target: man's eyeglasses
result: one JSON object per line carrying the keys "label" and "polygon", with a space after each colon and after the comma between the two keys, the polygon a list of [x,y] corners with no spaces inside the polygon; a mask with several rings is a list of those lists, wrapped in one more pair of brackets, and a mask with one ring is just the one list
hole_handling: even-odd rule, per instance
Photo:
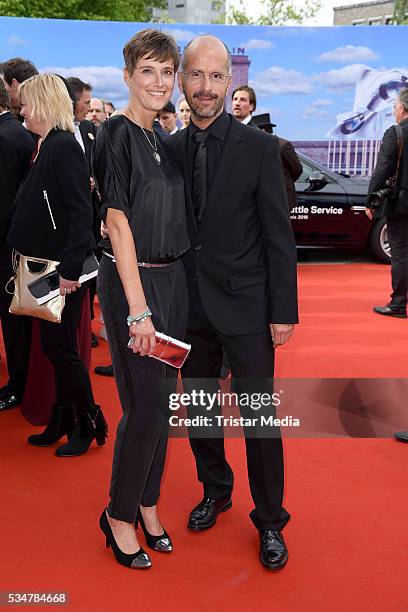
{"label": "man's eyeglasses", "polygon": [[190,81],[194,82],[198,82],[204,80],[205,76],[209,76],[209,79],[212,83],[225,84],[227,79],[232,75],[219,72],[206,73],[200,70],[193,70],[189,72],[182,72]]}

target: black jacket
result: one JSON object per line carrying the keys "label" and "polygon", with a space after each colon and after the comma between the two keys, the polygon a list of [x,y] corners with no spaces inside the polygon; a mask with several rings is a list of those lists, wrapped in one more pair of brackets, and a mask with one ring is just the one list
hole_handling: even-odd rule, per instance
{"label": "black jacket", "polygon": [[93,146],[96,136],[97,131],[95,126],[92,122],[87,120],[83,120],[83,121],[79,123],[79,130],[81,134],[84,145],[85,152],[85,156],[88,162],[89,168],[89,174],[91,175],[92,154],[92,150]]}
{"label": "black jacket", "polygon": [[19,190],[14,205],[14,215],[7,239],[11,246],[23,255],[61,261],[57,271],[66,279],[75,280],[79,278],[86,255],[95,245],[92,233],[92,214],[91,195],[88,165],[81,148],[72,133],[52,129],[43,142],[36,160]]}
{"label": "black jacket", "polygon": [[[92,177],[92,156],[94,148],[94,145],[97,134],[97,127],[90,121],[84,120],[79,124],[79,128],[82,138],[85,151],[85,156],[87,160],[89,168],[89,176]],[[92,229],[96,244],[101,240],[101,236],[100,231],[101,221],[99,213],[100,205],[100,197],[99,195],[98,186],[92,190],[92,196],[91,196],[93,212],[93,218]]]}
{"label": "black jacket", "polygon": [[12,205],[19,187],[29,167],[34,148],[34,141],[32,137],[17,119],[13,116],[10,111],[0,116],[0,250],[4,246],[7,234],[10,226]]}
{"label": "black jacket", "polygon": [[291,211],[296,205],[296,194],[295,181],[302,175],[303,167],[291,142],[278,136],[279,141],[280,153],[284,174],[287,195],[289,208]]}
{"label": "black jacket", "polygon": [[[369,204],[370,194],[384,188],[387,180],[395,175],[397,165],[398,153],[398,147],[396,131],[392,125],[384,134],[381,146],[378,154],[377,163],[368,188],[368,202]],[[408,118],[400,122],[402,130],[402,136],[403,146],[399,169],[398,180],[399,194],[398,201],[391,205],[390,213],[408,213]]]}
{"label": "black jacket", "polygon": [[265,332],[269,323],[294,323],[298,321],[297,307],[296,249],[290,221],[277,139],[259,130],[250,129],[232,117],[231,129],[227,137],[216,175],[210,190],[202,222],[198,228],[191,198],[191,178],[192,160],[187,157],[189,130],[183,130],[170,137],[166,143],[184,175],[186,188],[187,220],[192,250],[184,257],[190,293],[192,300],[198,287],[207,314],[218,331],[227,335],[253,334]]}

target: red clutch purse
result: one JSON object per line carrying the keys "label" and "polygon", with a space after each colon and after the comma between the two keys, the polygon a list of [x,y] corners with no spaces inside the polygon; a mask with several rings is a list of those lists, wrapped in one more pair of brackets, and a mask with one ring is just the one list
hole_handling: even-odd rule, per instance
{"label": "red clutch purse", "polygon": [[[149,357],[156,359],[170,366],[177,368],[181,368],[188,356],[191,349],[191,345],[180,341],[157,331],[155,333],[157,343],[154,352]],[[132,345],[132,337],[128,344],[130,349]]]}

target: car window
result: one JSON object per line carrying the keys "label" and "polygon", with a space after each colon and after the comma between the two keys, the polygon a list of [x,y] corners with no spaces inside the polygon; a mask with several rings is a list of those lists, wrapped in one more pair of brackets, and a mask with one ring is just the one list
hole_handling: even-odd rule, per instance
{"label": "car window", "polygon": [[303,166],[303,170],[301,175],[297,180],[301,182],[308,182],[312,172],[318,170],[318,169],[310,164],[306,163],[305,161],[301,160],[302,166]]}

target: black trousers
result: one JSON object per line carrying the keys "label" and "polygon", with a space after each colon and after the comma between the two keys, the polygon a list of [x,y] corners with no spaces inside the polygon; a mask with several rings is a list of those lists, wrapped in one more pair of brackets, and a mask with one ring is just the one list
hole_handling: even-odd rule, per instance
{"label": "black trousers", "polygon": [[[0,316],[9,377],[7,384],[11,394],[12,393],[22,400],[25,388],[28,370],[31,341],[32,321],[29,317],[13,315],[9,311],[12,296],[6,292],[5,287],[10,278],[15,275],[11,263],[11,250],[6,247],[0,253],[1,262],[0,275]],[[11,290],[14,285],[11,282]]]}
{"label": "black trousers", "polygon": [[[159,497],[161,480],[165,463],[168,436],[169,394],[176,390],[178,371],[154,359],[133,353],[127,346],[129,339],[129,331],[126,321],[129,308],[115,262],[103,255],[99,270],[97,288],[111,353],[114,372],[123,414],[118,426],[115,443],[110,492],[109,516],[130,523],[135,522],[139,506],[155,506]],[[178,260],[165,267],[157,268],[139,268],[147,304],[153,313],[152,320],[156,330],[180,339],[184,338],[187,323],[188,297],[184,268],[182,261]]]}
{"label": "black trousers", "polygon": [[66,296],[65,306],[62,314],[61,323],[57,324],[40,319],[40,336],[42,349],[54,367],[55,385],[55,405],[75,405],[78,420],[82,424],[88,424],[86,413],[89,408],[93,409],[95,404],[88,370],[79,356],[77,338],[77,329],[81,312],[82,302],[87,294],[87,283],[74,292]]}
{"label": "black trousers", "polygon": [[390,305],[393,307],[406,308],[407,304],[408,284],[408,213],[400,213],[387,217],[387,226],[388,236],[391,252],[391,265],[392,291]]}
{"label": "black trousers", "polygon": [[[226,336],[218,332],[207,317],[198,290],[191,306],[186,341],[192,344],[192,351],[182,371],[184,390],[189,391],[195,387],[194,379],[207,379],[207,391],[212,384],[215,393],[218,383],[224,350],[228,358],[233,378],[238,385],[240,379],[252,379],[262,386],[261,392],[273,393],[274,350],[269,329],[262,334],[234,336]],[[282,529],[291,517],[282,505],[284,488],[284,467],[282,441],[279,430],[275,430],[275,437],[263,437],[261,431],[258,435],[252,431],[245,429],[245,437],[248,473],[250,488],[255,507],[249,515],[257,529]],[[198,478],[203,484],[205,497],[222,498],[230,494],[233,487],[233,472],[225,457],[223,432],[220,426],[219,437],[189,438],[196,462]],[[197,411],[189,408],[189,416],[195,416]],[[245,417],[250,416],[246,413],[241,408],[241,415]],[[197,381],[199,387],[203,381]]]}

